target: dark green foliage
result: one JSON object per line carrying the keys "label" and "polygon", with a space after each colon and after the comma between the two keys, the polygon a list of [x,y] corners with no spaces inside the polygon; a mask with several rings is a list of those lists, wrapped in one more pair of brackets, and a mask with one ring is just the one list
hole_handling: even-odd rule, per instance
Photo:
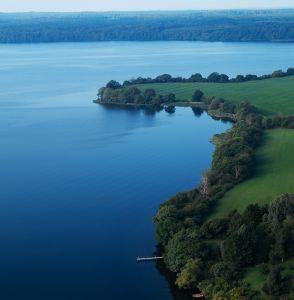
{"label": "dark green foliage", "polygon": [[106,88],[112,89],[116,90],[114,89],[118,89],[121,88],[121,84],[118,82],[114,80],[109,81],[106,85]]}
{"label": "dark green foliage", "polygon": [[204,237],[208,239],[216,239],[220,238],[227,232],[228,226],[228,222],[226,219],[216,218],[217,219],[212,219],[203,224],[201,228],[201,232]]}
{"label": "dark green foliage", "polygon": [[156,82],[163,83],[170,82],[172,80],[172,76],[168,74],[162,74],[164,75],[160,75],[155,78]]}
{"label": "dark green foliage", "polygon": [[294,281],[293,277],[289,276],[287,276],[283,277],[279,268],[280,267],[273,267],[270,271],[268,275],[267,279],[262,289],[269,297],[270,295],[270,299],[291,299],[293,298],[289,298],[294,295]]}
{"label": "dark green foliage", "polygon": [[176,12],[137,12],[89,13],[28,13],[0,14],[0,43],[51,42],[103,41],[153,41],[157,40],[218,41],[294,41],[294,10],[262,10],[256,11],[237,10],[233,11],[198,11]]}
{"label": "dark green foliage", "polygon": [[106,86],[99,89],[98,94],[98,102],[105,104],[117,104],[140,105],[146,105],[151,106],[155,108],[160,108],[163,103],[173,103],[176,101],[176,97],[172,92],[164,96],[156,94],[156,90],[149,88],[145,89],[143,92],[134,86],[128,85],[122,88],[118,82],[111,80]]}
{"label": "dark green foliage", "polygon": [[[195,222],[187,223],[183,222],[185,215],[184,206],[190,202],[186,199],[172,199],[170,204],[162,206],[157,215],[157,227],[162,228],[161,222],[166,219],[164,215],[169,210],[170,225],[178,231],[165,238],[165,258],[167,266],[174,272],[178,273],[177,283],[181,288],[200,287],[206,296],[219,297],[225,290],[232,295],[232,299],[237,299],[242,295],[247,299],[259,299],[258,293],[252,292],[249,286],[244,286],[241,280],[245,268],[260,263],[264,274],[269,274],[264,287],[264,291],[275,296],[280,295],[291,295],[293,280],[289,277],[282,277],[279,270],[272,268],[272,252],[275,251],[276,255],[286,255],[284,250],[288,248],[286,259],[293,259],[294,233],[293,207],[294,195],[284,195],[267,207],[261,207],[257,205],[249,205],[242,215],[234,211],[225,218],[212,219],[203,223],[201,227],[197,226]],[[283,234],[277,229],[286,225],[288,234]],[[287,239],[283,241],[285,248],[281,247],[281,236]],[[183,208],[178,211],[175,205]],[[222,285],[223,289],[219,289],[217,285]],[[201,267],[202,273],[198,272]]]}
{"label": "dark green foliage", "polygon": [[153,89],[147,89],[143,92],[143,96],[146,103],[151,103],[154,98],[155,98],[156,94],[155,90]]}
{"label": "dark green foliage", "polygon": [[203,269],[204,265],[201,259],[189,259],[178,275],[177,278],[176,283],[179,288],[189,289],[198,284],[204,277],[203,272],[204,274]]}
{"label": "dark green foliage", "polygon": [[233,262],[240,267],[245,267],[251,265],[254,261],[255,252],[257,245],[258,240],[255,232],[248,225],[243,223],[235,232],[231,233],[222,245],[221,249],[222,253],[222,256],[224,260]]}
{"label": "dark green foliage", "polygon": [[220,74],[216,72],[212,73],[207,77],[207,80],[208,82],[223,83],[229,82],[229,77],[225,74]]}
{"label": "dark green foliage", "polygon": [[189,79],[188,78],[189,82],[202,82],[204,79],[200,73],[196,73],[196,74],[191,75]]}
{"label": "dark green foliage", "polygon": [[218,300],[261,300],[263,299],[258,292],[252,291],[248,285],[244,283],[240,282],[230,282],[222,278],[213,279],[205,280],[199,283],[199,287],[200,289],[207,299]]}
{"label": "dark green foliage", "polygon": [[167,95],[166,94],[164,101],[165,102],[171,103],[176,101],[176,97],[175,94],[171,93]]}
{"label": "dark green foliage", "polygon": [[204,258],[207,252],[203,243],[200,239],[199,234],[196,230],[190,229],[186,229],[188,230],[183,229],[175,234],[169,241],[166,247],[165,261],[170,270],[174,272],[180,272],[187,263],[189,259],[200,259]]}
{"label": "dark green foliage", "polygon": [[[200,82],[217,83],[242,82],[256,80],[261,80],[280,77],[293,76],[294,68],[290,68],[285,72],[281,71],[283,70],[276,71],[271,74],[264,75],[260,76],[254,75],[248,75],[244,76],[242,75],[238,75],[234,78],[230,79],[227,75],[214,72],[206,78],[201,75],[202,74],[197,73],[192,75],[188,78],[178,77],[173,77],[169,74],[165,74],[152,78],[148,77],[148,78],[139,77],[137,78],[124,81],[122,87],[128,87],[131,85],[159,83],[174,83],[178,82],[179,83]],[[114,89],[119,88],[122,86],[117,82],[112,80],[105,86]],[[193,101],[200,101],[203,95],[203,93],[201,97],[201,91],[197,90],[196,94],[196,90],[193,96]],[[213,99],[207,104],[210,104]],[[195,100],[194,98],[195,94]]]}
{"label": "dark green foliage", "polygon": [[287,75],[289,76],[293,76],[294,74],[294,68],[288,68],[287,71]]}
{"label": "dark green foliage", "polygon": [[267,221],[269,222],[272,233],[272,237],[276,242],[271,251],[270,255],[270,259],[274,262],[282,262],[285,260],[289,259],[293,256],[294,242],[293,238],[294,236],[294,196],[290,196],[286,194],[282,196],[269,207],[269,213]]}
{"label": "dark green foliage", "polygon": [[204,95],[204,94],[201,90],[197,89],[194,93],[192,97],[192,100],[196,102],[197,102],[201,101]]}
{"label": "dark green foliage", "polygon": [[211,184],[216,185],[217,181],[223,185],[226,183],[233,183],[235,184],[243,180],[251,174],[254,158],[253,150],[260,139],[261,135],[261,130],[244,122],[239,122],[229,131],[217,146],[213,156]]}
{"label": "dark green foliage", "polygon": [[229,281],[233,281],[239,278],[240,276],[240,274],[237,267],[234,263],[226,261],[221,261],[211,266],[210,272],[214,278],[225,279],[223,280]]}
{"label": "dark green foliage", "polygon": [[265,263],[263,263],[259,265],[259,270],[260,270],[262,274],[267,275],[268,275],[270,271],[269,267],[270,266]]}

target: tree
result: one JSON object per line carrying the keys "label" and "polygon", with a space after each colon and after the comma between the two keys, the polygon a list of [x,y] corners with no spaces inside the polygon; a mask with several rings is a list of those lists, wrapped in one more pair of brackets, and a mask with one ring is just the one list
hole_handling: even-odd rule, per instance
{"label": "tree", "polygon": [[205,237],[209,239],[218,238],[224,234],[227,230],[228,228],[228,224],[227,219],[223,218],[216,218],[209,220],[204,223],[201,228],[201,232]]}
{"label": "tree", "polygon": [[204,267],[202,261],[199,259],[189,259],[185,266],[184,267],[178,275],[176,281],[177,286],[180,288],[186,289],[191,288],[196,288],[198,284],[203,278],[203,273],[204,275],[203,269]]}
{"label": "tree", "polygon": [[191,75],[189,79],[189,81],[194,82],[202,82],[203,80],[203,78],[201,74],[200,73],[196,73],[196,74]]}
{"label": "tree", "polygon": [[279,77],[283,77],[287,75],[287,73],[285,73],[281,70],[277,70],[273,72],[272,75],[273,78]]}
{"label": "tree", "polygon": [[245,77],[242,75],[237,75],[235,79],[236,82],[241,82],[245,81]]}
{"label": "tree", "polygon": [[202,99],[204,95],[204,94],[201,90],[197,89],[194,93],[192,97],[192,100],[196,102],[200,102]]}
{"label": "tree", "polygon": [[172,93],[168,94],[165,98],[166,98],[166,102],[175,102],[176,101],[176,97],[174,93]]}
{"label": "tree", "polygon": [[222,254],[223,258],[227,260],[235,263],[240,266],[248,266],[253,262],[255,254],[256,245],[257,243],[255,231],[254,231],[246,225],[242,224],[238,230],[230,235],[225,241],[222,245]]}
{"label": "tree", "polygon": [[276,267],[274,267],[270,272],[267,278],[266,282],[262,288],[265,293],[272,296],[278,296],[282,294],[283,294],[283,282],[280,270]]}
{"label": "tree", "polygon": [[223,279],[227,281],[233,281],[238,280],[240,276],[240,272],[238,272],[238,270],[235,264],[230,262],[229,262],[222,261],[215,264],[211,267],[210,272],[212,273],[215,278],[219,278]]}
{"label": "tree", "polygon": [[166,250],[165,261],[170,270],[174,272],[180,272],[190,259],[196,259],[201,258],[207,254],[204,247],[196,230],[190,229],[185,230],[183,229],[175,234],[169,241],[167,245]]}
{"label": "tree", "polygon": [[147,102],[152,102],[153,98],[155,98],[156,94],[156,91],[154,89],[150,88],[146,89],[143,93],[143,96],[146,102],[149,103]]}
{"label": "tree", "polygon": [[221,78],[221,75],[219,73],[215,72],[211,73],[207,78],[207,80],[210,82],[220,82]]}
{"label": "tree", "polygon": [[209,107],[210,110],[215,110],[219,109],[223,102],[222,103],[221,99],[217,98],[214,98],[210,104]]}
{"label": "tree", "polygon": [[282,222],[288,215],[293,217],[294,213],[294,195],[284,194],[272,203],[271,204],[269,210],[269,214],[271,219],[275,220],[278,222]]}
{"label": "tree", "polygon": [[135,101],[141,93],[141,92],[138,88],[134,87],[129,87],[131,88],[125,88],[124,91],[124,97],[126,102],[130,103],[135,102]]}
{"label": "tree", "polygon": [[288,68],[287,71],[287,75],[289,76],[293,76],[294,74],[294,67],[292,68]]}
{"label": "tree", "polygon": [[114,80],[109,81],[106,85],[106,88],[114,89],[118,89],[122,87],[120,83]]}
{"label": "tree", "polygon": [[163,74],[158,76],[157,76],[154,81],[157,82],[164,82],[162,83],[167,82],[171,82],[172,80],[172,76],[168,74]]}
{"label": "tree", "polygon": [[103,94],[105,90],[105,87],[103,87],[99,89],[98,92],[97,97],[98,95],[98,100],[103,100]]}
{"label": "tree", "polygon": [[221,74],[219,80],[220,78],[220,82],[222,83],[226,83],[229,82],[229,77],[225,74]]}

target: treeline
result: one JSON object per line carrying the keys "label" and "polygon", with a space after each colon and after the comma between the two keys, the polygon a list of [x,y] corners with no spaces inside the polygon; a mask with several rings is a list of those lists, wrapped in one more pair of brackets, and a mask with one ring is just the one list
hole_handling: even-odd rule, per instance
{"label": "treeline", "polygon": [[0,43],[25,43],[58,42],[109,41],[169,41],[173,40],[182,41],[294,41],[294,10],[288,10],[268,10],[248,11],[244,10],[220,11],[190,11],[168,12],[139,12],[85,13],[28,13],[0,14]]}
{"label": "treeline", "polygon": [[[105,87],[100,88],[97,95],[99,102],[109,103],[124,104],[128,103],[131,104],[150,104],[159,105],[166,102],[172,102],[185,100],[190,101],[191,100],[197,102],[202,100],[203,92],[198,90],[193,95],[192,99],[176,99],[175,94],[171,93],[164,95],[157,95],[155,90],[151,88],[148,88],[143,92],[134,85],[144,84],[165,83],[197,83],[201,82],[212,83],[216,83],[243,82],[255,80],[260,80],[290,76],[294,76],[294,67],[292,68],[288,68],[287,71],[278,70],[270,74],[259,76],[250,74],[246,75],[238,75],[234,78],[230,79],[228,75],[215,72],[211,73],[207,78],[202,76],[200,73],[195,73],[188,78],[178,77],[173,77],[169,74],[163,74],[153,78],[147,78],[139,77],[135,79],[126,80],[122,84],[114,80],[110,80]],[[226,103],[227,107],[230,104]]]}
{"label": "treeline", "polygon": [[[259,113],[257,109],[248,102],[242,102],[237,105],[229,102],[222,98],[213,96],[207,96],[200,90],[197,88],[190,99],[178,99],[174,93],[168,93],[164,95],[158,94],[153,88],[149,88],[142,90],[134,86],[123,86],[119,83],[112,80],[106,86],[99,89],[97,102],[104,104],[111,104],[134,105],[140,107],[148,106],[149,109],[159,110],[163,108],[163,105],[168,105],[167,110],[169,112],[174,112],[174,107],[179,102],[186,102],[192,104],[196,103],[200,106],[192,108],[199,115],[204,110],[211,112],[219,112],[219,115],[234,122],[238,120],[244,120],[250,125],[254,124],[263,129],[285,128],[294,129],[294,116],[284,116],[280,114],[273,117],[266,117]],[[292,70],[292,68],[287,70]]]}
{"label": "treeline", "polygon": [[[238,75],[230,79],[228,75],[215,72],[211,73],[208,77],[204,77],[199,73],[192,74],[189,78],[177,77],[173,77],[169,74],[163,74],[158,76],[154,78],[149,78],[151,77],[146,78],[140,77],[124,81],[122,85],[116,82],[116,88],[125,87],[132,85],[142,84],[157,83],[191,83],[195,82],[195,83],[199,82],[203,83],[216,83],[243,82],[257,80],[261,80],[273,78],[277,78],[290,76],[294,76],[294,67],[286,69],[288,71],[278,70],[274,71],[272,74],[268,74],[259,76],[251,74],[243,75]],[[111,83],[113,83],[113,81],[108,82],[108,87],[112,87]]]}
{"label": "treeline", "polygon": [[114,88],[114,86],[118,86],[116,82],[112,81],[107,84],[107,86],[99,89],[98,96],[98,102],[106,104],[130,104],[143,105],[147,105],[151,107],[158,108],[165,103],[173,103],[177,101],[175,94],[171,93],[164,95],[157,94],[155,90],[151,88],[148,88],[142,91],[136,87],[121,88],[121,87]]}

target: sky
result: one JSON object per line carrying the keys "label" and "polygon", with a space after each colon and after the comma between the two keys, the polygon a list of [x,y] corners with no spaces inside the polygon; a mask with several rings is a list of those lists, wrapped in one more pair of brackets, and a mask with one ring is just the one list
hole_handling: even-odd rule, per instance
{"label": "sky", "polygon": [[0,0],[0,12],[32,11],[111,11],[150,10],[176,10],[199,9],[220,9],[243,8],[275,8],[294,7],[294,0],[144,0],[146,1],[138,0]]}

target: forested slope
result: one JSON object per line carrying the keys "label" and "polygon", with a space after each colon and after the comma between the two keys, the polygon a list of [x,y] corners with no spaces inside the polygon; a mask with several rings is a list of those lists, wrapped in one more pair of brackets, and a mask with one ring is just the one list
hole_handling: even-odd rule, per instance
{"label": "forested slope", "polygon": [[156,40],[201,41],[294,41],[294,10],[269,10],[251,11],[247,10],[219,11],[192,11],[170,12],[134,12],[90,13],[22,13],[0,14],[0,42],[5,43],[48,42],[102,41],[152,41]]}

